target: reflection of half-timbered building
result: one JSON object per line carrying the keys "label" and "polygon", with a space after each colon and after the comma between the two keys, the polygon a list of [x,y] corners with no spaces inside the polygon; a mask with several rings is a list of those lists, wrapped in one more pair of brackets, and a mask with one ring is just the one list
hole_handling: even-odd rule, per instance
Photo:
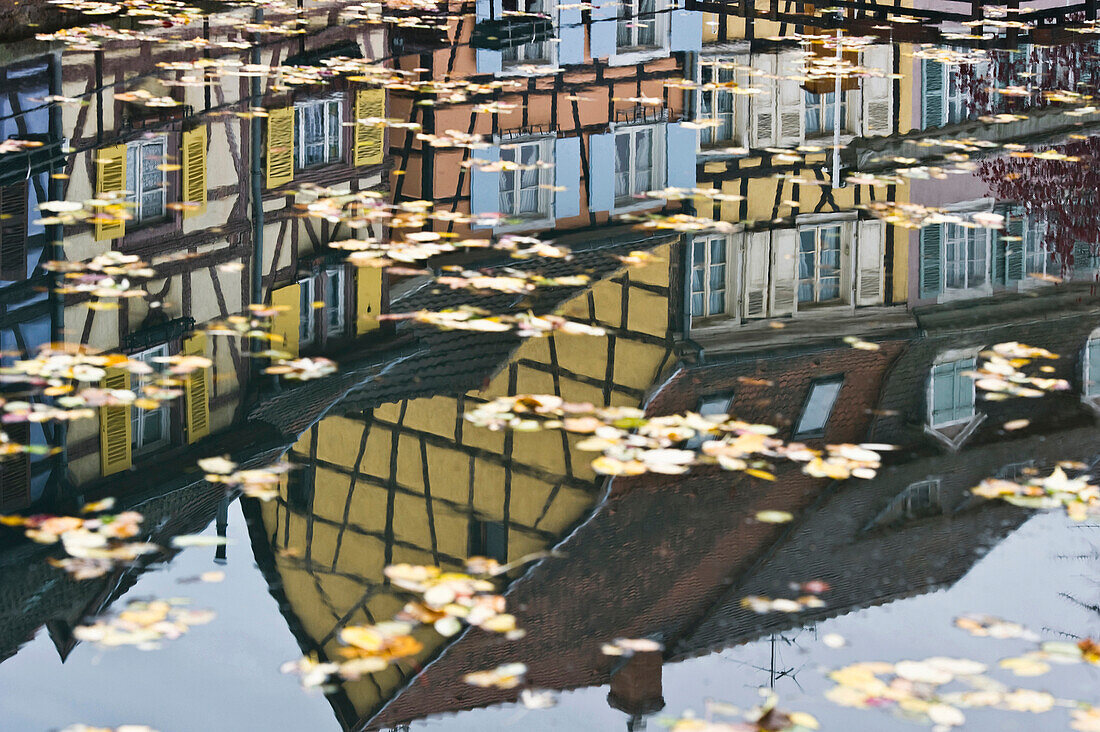
{"label": "reflection of half-timbered building", "polygon": [[[707,347],[732,346],[729,331],[747,332],[749,341],[766,340],[776,318],[800,334],[834,336],[885,323],[899,316],[887,307],[906,299],[908,237],[904,232],[861,211],[859,206],[875,201],[906,201],[906,184],[873,185],[848,181],[853,170],[840,165],[839,148],[859,138],[887,135],[908,127],[909,82],[895,73],[897,49],[882,43],[837,50],[833,33],[799,25],[805,39],[780,43],[764,40],[782,31],[766,17],[747,19],[705,15],[702,49],[690,70],[697,84],[688,113],[700,125],[698,185],[716,194],[695,198],[699,214],[734,225],[733,231],[697,234],[685,259],[692,269],[690,300],[693,339]],[[851,73],[827,73],[842,64]]]}
{"label": "reflection of half-timbered building", "polygon": [[480,0],[445,31],[452,44],[425,48],[421,54],[398,57],[400,69],[420,69],[423,78],[486,84],[481,93],[470,93],[468,102],[426,107],[418,97],[396,94],[391,99],[393,114],[421,124],[423,134],[445,136],[452,132],[481,135],[482,144],[474,149],[435,146],[411,132],[393,132],[389,145],[400,173],[391,184],[396,201],[433,200],[436,208],[475,216],[474,230],[495,234],[552,228],[573,229],[602,224],[618,214],[661,210],[665,202],[642,195],[665,187],[694,187],[695,132],[683,125],[683,59],[699,49],[700,14],[663,4],[599,3],[582,15],[581,6]]}
{"label": "reflection of half-timbered building", "polygon": [[[333,658],[338,652],[338,630],[345,624],[389,620],[405,602],[384,583],[382,569],[389,563],[406,562],[460,569],[469,556],[488,556],[507,562],[552,547],[596,502],[600,482],[589,466],[592,455],[575,449],[578,438],[555,431],[517,434],[488,431],[466,422],[463,411],[496,396],[530,393],[557,394],[570,401],[639,406],[674,361],[667,260],[676,236],[648,237],[620,228],[599,245],[574,242],[574,261],[539,266],[549,274],[588,271],[595,281],[591,289],[541,293],[530,304],[540,311],[555,307],[571,318],[606,326],[608,336],[559,334],[520,341],[512,335],[412,330],[416,342],[380,370],[342,388],[320,421],[309,424],[308,391],[292,390],[263,404],[251,417],[282,429],[294,443],[287,456],[300,466],[282,487],[278,499],[253,507],[251,529],[257,556],[305,651]],[[356,729],[414,674],[414,666],[403,663],[357,682],[348,682],[331,698],[343,726]],[[470,296],[434,292],[431,284],[395,301],[395,307],[417,309],[471,301]],[[661,258],[646,267],[624,269],[615,257],[642,247]],[[425,649],[415,664],[436,655],[443,640],[433,632],[424,632]],[[506,306],[512,298],[480,295],[472,300]]]}
{"label": "reflection of half-timbered building", "polygon": [[[273,35],[252,52],[239,51],[240,30],[228,23],[170,29],[174,42],[131,45],[110,43],[101,50],[69,50],[47,58],[14,63],[0,70],[11,93],[2,101],[2,136],[49,142],[22,155],[4,155],[0,184],[3,223],[0,269],[6,283],[2,349],[31,354],[52,335],[44,276],[38,267],[47,238],[36,206],[47,199],[116,201],[116,206],[87,206],[98,214],[93,221],[67,225],[50,240],[64,239],[64,258],[80,262],[113,251],[150,261],[156,272],[143,297],[114,300],[73,292],[59,299],[51,321],[53,338],[146,361],[177,354],[204,354],[214,365],[188,376],[184,396],[152,410],[121,406],[103,410],[100,419],[75,422],[55,440],[32,429],[31,442],[63,442],[61,478],[80,485],[143,466],[155,457],[176,452],[237,421],[253,367],[244,342],[200,333],[205,323],[244,311],[252,301],[283,307],[274,328],[291,354],[345,350],[355,337],[376,329],[383,288],[378,269],[359,273],[326,247],[341,234],[333,224],[302,216],[293,188],[313,182],[340,191],[368,190],[382,184],[383,128],[356,124],[358,119],[384,116],[385,92],[338,80],[330,84],[286,86],[275,73],[253,78],[236,72],[240,63],[319,66],[326,57],[382,58],[384,33],[379,26],[348,27],[336,21],[337,9],[319,4],[295,16],[267,16],[269,23],[298,22],[301,33]],[[38,468],[15,477],[5,461],[3,508],[16,509],[45,495]],[[140,390],[145,384],[125,373],[108,373],[105,386]],[[252,18],[251,9],[234,14],[242,26]],[[69,102],[47,104],[50,93]],[[205,59],[206,70],[189,64]]]}

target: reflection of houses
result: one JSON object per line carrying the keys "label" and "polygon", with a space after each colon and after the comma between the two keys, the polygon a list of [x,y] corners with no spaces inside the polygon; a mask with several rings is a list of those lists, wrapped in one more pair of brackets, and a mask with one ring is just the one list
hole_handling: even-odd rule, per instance
{"label": "reflection of houses", "polygon": [[[687,259],[691,264],[691,337],[706,348],[737,345],[751,348],[766,339],[775,318],[801,333],[832,337],[887,321],[895,328],[906,316],[885,308],[906,299],[908,240],[903,231],[859,212],[858,205],[875,200],[906,202],[909,190],[906,184],[877,187],[834,180],[834,154],[828,149],[863,137],[889,135],[910,122],[905,100],[912,90],[906,79],[893,79],[894,47],[880,44],[842,52],[842,61],[866,71],[845,77],[822,75],[827,63],[835,63],[835,49],[825,46],[819,34],[801,45],[766,42],[768,21],[761,19],[739,23],[705,23],[703,48],[693,69],[699,88],[692,96],[691,115],[701,125],[698,184],[722,195],[695,199],[699,214],[735,225],[732,233],[697,234]],[[726,337],[734,329],[750,331],[737,340]]]}
{"label": "reflection of houses", "polygon": [[[66,433],[32,429],[31,442],[65,443],[60,480],[83,486],[175,454],[236,421],[250,380],[250,362],[239,341],[197,333],[205,323],[244,311],[253,300],[285,307],[275,326],[291,353],[343,349],[356,336],[377,328],[383,288],[377,269],[360,274],[325,247],[341,235],[332,224],[301,217],[287,184],[317,182],[343,190],[367,190],[382,183],[383,128],[356,127],[354,120],[384,114],[384,92],[343,82],[287,89],[268,76],[251,92],[248,80],[234,74],[160,69],[157,64],[202,58],[200,51],[182,54],[168,43],[144,48],[113,46],[107,51],[67,51],[63,68],[54,56],[6,66],[2,135],[23,139],[48,138],[49,144],[28,156],[4,155],[0,179],[4,223],[0,235],[0,276],[15,282],[4,289],[5,322],[0,340],[5,352],[33,353],[52,336],[97,350],[120,351],[142,361],[178,354],[206,354],[214,367],[192,374],[183,385],[185,395],[154,410],[127,407],[105,408],[100,419],[72,423]],[[36,205],[48,198],[81,201],[112,196],[124,201],[125,215],[102,212],[94,223],[64,226],[65,257],[76,262],[114,251],[152,261],[158,276],[144,285],[146,296],[115,301],[82,293],[64,295],[51,322],[39,263],[45,238]],[[261,44],[261,63],[316,64],[327,56],[381,57],[384,32],[376,26],[356,31],[330,24],[328,10],[309,9],[302,16],[302,35]],[[45,472],[13,460],[4,462],[2,509],[16,510],[45,495]],[[237,32],[228,25],[203,29],[200,23],[183,40],[221,43]],[[138,390],[147,385],[124,373],[108,372],[105,386]],[[263,180],[261,200],[252,201],[249,192],[253,172]],[[50,93],[79,100],[81,104],[42,105]],[[248,61],[240,52],[219,50],[213,56]],[[265,117],[244,115],[250,105],[268,109]],[[261,157],[253,160],[251,141],[259,134]],[[143,97],[162,100],[150,106],[135,100]],[[60,138],[67,142],[68,155],[60,152]]]}
{"label": "reflection of houses", "polygon": [[484,146],[473,149],[437,147],[409,132],[393,131],[389,148],[402,172],[392,183],[395,202],[433,200],[436,208],[480,217],[472,228],[493,234],[551,228],[572,229],[605,222],[613,214],[661,209],[664,202],[641,195],[667,186],[694,187],[695,132],[682,126],[683,92],[674,83],[683,77],[682,52],[698,51],[699,15],[661,3],[597,3],[584,23],[580,5],[545,6],[538,2],[515,4],[478,0],[474,14],[451,23],[449,32],[455,45],[427,54],[400,57],[399,69],[422,69],[422,78],[467,80],[492,85],[492,94],[471,95],[470,101],[426,107],[414,97],[394,94],[391,113],[420,124],[427,135],[481,134]]}
{"label": "reflection of houses", "polygon": [[[674,662],[864,607],[920,594],[955,583],[994,545],[1026,519],[1026,512],[1004,504],[972,500],[966,490],[990,475],[1017,476],[1025,466],[1046,468],[1061,459],[1087,459],[1095,454],[1096,429],[1088,411],[1075,404],[1077,396],[997,403],[998,420],[1031,416],[1031,428],[994,439],[993,419],[956,453],[922,427],[894,414],[921,414],[936,352],[968,344],[969,335],[946,331],[885,341],[873,352],[790,343],[784,352],[740,353],[680,369],[649,402],[649,410],[657,415],[691,409],[777,423],[783,438],[803,439],[810,443],[871,440],[901,444],[874,480],[823,481],[810,479],[794,468],[780,466],[772,483],[700,467],[679,478],[616,479],[607,501],[556,549],[567,558],[544,560],[511,586],[508,597],[529,634],[509,644],[471,630],[407,685],[368,726],[387,729],[427,715],[516,700],[515,691],[474,689],[461,683],[463,673],[521,659],[529,667],[527,682],[534,688],[569,688],[610,683],[609,703],[634,717],[650,714],[661,707],[660,662],[647,659],[626,662],[600,654],[600,645],[616,637],[651,638],[665,643],[664,662]],[[1028,324],[1023,313],[1000,318],[988,311],[971,333],[1021,332],[1035,343],[1067,354],[1066,375],[1082,367],[1072,353],[1085,347],[1090,332],[1079,313]],[[798,614],[756,614],[741,607],[744,596],[792,597],[791,582],[826,581],[832,588],[821,595],[827,607]],[[795,521],[776,527],[752,519],[763,508],[791,511]]]}
{"label": "reflection of houses", "polygon": [[[550,547],[592,507],[600,485],[589,466],[590,455],[574,450],[577,439],[554,432],[507,434],[472,427],[461,415],[469,405],[504,394],[555,393],[569,400],[637,406],[673,359],[672,319],[669,313],[668,262],[673,236],[643,235],[624,228],[604,228],[600,244],[562,237],[575,253],[571,261],[513,263],[553,276],[587,271],[595,283],[590,289],[543,290],[518,303],[519,310],[558,311],[577,320],[606,325],[606,337],[561,334],[521,341],[510,334],[452,333],[411,328],[415,344],[375,372],[333,377],[274,396],[254,412],[251,420],[272,424],[294,443],[287,457],[303,467],[291,474],[276,501],[248,508],[256,556],[304,650],[333,658],[339,646],[337,631],[345,624],[388,620],[405,604],[383,581],[382,568],[397,561],[461,568],[467,556],[484,555],[510,561]],[[330,698],[343,726],[355,729],[395,693],[422,662],[436,654],[441,638],[425,631],[426,650],[415,661],[343,686]],[[430,283],[394,301],[403,309],[450,307],[466,302],[512,310],[515,297],[435,291]],[[638,249],[651,250],[659,259],[646,267],[625,269],[616,257]]]}

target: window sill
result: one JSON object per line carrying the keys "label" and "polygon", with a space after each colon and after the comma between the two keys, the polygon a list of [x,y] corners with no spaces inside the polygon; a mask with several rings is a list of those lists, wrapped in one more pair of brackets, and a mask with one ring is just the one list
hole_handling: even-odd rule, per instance
{"label": "window sill", "polygon": [[670,53],[668,48],[661,46],[649,47],[618,49],[616,53],[609,56],[607,62],[609,66],[621,66],[634,65],[656,59],[669,57]]}
{"label": "window sill", "polygon": [[156,221],[145,223],[132,229],[128,226],[127,231],[119,242],[118,249],[123,252],[130,253],[147,250],[154,245],[158,245],[158,249],[171,249],[172,242],[179,238],[169,236],[182,231],[182,216],[176,215]]}
{"label": "window sill", "polygon": [[[648,199],[648,198],[635,203],[625,203],[620,205],[617,201],[611,211],[611,215],[618,215],[648,210],[663,207],[664,203],[661,199]],[[662,189],[664,185],[662,182]]]}
{"label": "window sill", "polygon": [[500,223],[492,227],[493,233],[505,233],[521,231],[537,228],[545,228],[554,226],[555,220],[552,215],[536,218],[526,218],[518,219],[514,217],[502,219]]}

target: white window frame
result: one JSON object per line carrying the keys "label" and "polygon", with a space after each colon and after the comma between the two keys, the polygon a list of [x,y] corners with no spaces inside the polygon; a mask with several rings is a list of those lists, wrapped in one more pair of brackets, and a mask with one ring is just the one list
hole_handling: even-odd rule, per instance
{"label": "white window frame", "polygon": [[[653,46],[642,46],[620,47],[618,41],[619,23],[621,19],[620,15],[628,5],[632,10],[637,8],[639,0],[622,0],[616,7],[616,25],[615,29],[616,45],[616,51],[608,58],[608,64],[612,66],[632,65],[656,58],[669,55],[670,45],[670,23],[669,0],[654,0],[654,18],[653,25],[655,42]],[[633,29],[635,36],[639,29]]]}
{"label": "white window frame", "polygon": [[[689,308],[693,321],[700,321],[729,314],[734,304],[732,298],[736,298],[737,294],[731,286],[732,281],[731,242],[729,236],[722,234],[710,234],[695,237],[692,242],[692,257],[691,290]],[[710,307],[710,298],[717,290],[712,281],[712,272],[717,266],[725,269],[720,278],[723,307],[712,311]],[[714,262],[714,244],[718,244],[723,254],[723,261]],[[695,299],[696,294],[702,295],[702,312],[696,312]],[[703,261],[700,266],[697,256],[698,245],[702,245]],[[701,283],[697,283],[695,275],[698,270],[702,272]],[[702,288],[697,290],[697,284]]]}
{"label": "white window frame", "polygon": [[[813,276],[815,295],[814,299],[801,301],[796,292],[796,311],[841,305],[849,305],[853,299],[850,292],[851,287],[850,278],[846,282],[845,271],[850,265],[849,254],[850,242],[846,243],[844,239],[846,231],[850,231],[843,221],[833,221],[809,225],[798,226],[798,243],[796,269],[796,287],[800,292],[803,279],[797,276],[800,272],[802,239],[803,234],[813,230],[815,243],[814,272]],[[820,261],[821,255],[821,239],[820,232],[824,229],[836,229],[838,246],[837,286],[838,298],[828,300],[819,300],[816,295],[822,278]]]}
{"label": "white window frame", "polygon": [[[296,171],[312,169],[344,161],[346,155],[344,135],[345,106],[343,94],[337,94],[294,102],[294,121],[295,128],[294,141],[294,165]],[[324,138],[325,160],[321,162],[306,164],[302,117],[304,110],[316,108],[322,107]],[[334,102],[336,106],[337,125],[334,132],[330,123],[331,106]],[[335,140],[337,152],[334,158],[328,159],[330,147]]]}
{"label": "white window frame", "polygon": [[297,281],[300,288],[300,302],[299,349],[312,345],[316,339],[316,315],[313,303],[317,301],[316,284],[316,277],[310,276]]}
{"label": "white window frame", "polygon": [[1024,215],[1023,223],[1022,241],[1017,243],[1023,248],[1024,266],[1023,271],[1024,279],[1020,281],[1019,287],[1026,288],[1052,284],[1041,278],[1029,275],[1047,275],[1062,276],[1061,266],[1054,256],[1052,252],[1043,246],[1047,231],[1047,222],[1031,215]]}
{"label": "white window frame", "polygon": [[494,228],[498,231],[507,231],[513,229],[525,229],[540,223],[553,223],[553,188],[554,137],[539,137],[502,141],[499,146],[502,160],[506,150],[515,150],[515,157],[520,160],[522,148],[534,146],[538,152],[537,163],[542,164],[538,170],[538,210],[532,214],[523,214],[515,212],[520,200],[520,183],[522,170],[518,170],[513,173],[513,203],[512,210],[506,210],[501,204],[500,192],[506,174],[502,170],[498,178],[498,210],[505,219],[523,219],[520,224],[504,224]]}
{"label": "white window frame", "polygon": [[[613,184],[616,188],[619,171],[617,161],[617,148],[618,136],[627,134],[631,135],[630,155],[628,165],[628,178],[630,191],[634,191],[637,172],[636,167],[636,147],[633,141],[634,136],[645,130],[651,131],[651,184],[646,190],[659,190],[665,187],[666,174],[665,169],[665,123],[656,124],[612,126],[611,131],[616,136],[615,145],[616,166],[613,172]],[[638,199],[633,192],[620,198],[616,192],[612,212],[618,214],[653,207],[655,203],[660,204],[656,199]]]}
{"label": "white window frame", "polygon": [[[135,406],[131,407],[131,447],[133,456],[149,453],[166,445],[171,441],[170,426],[170,406],[163,401],[157,410],[146,410]],[[160,344],[128,356],[129,359],[153,365],[153,358],[169,356],[168,344]],[[154,420],[160,420],[161,437],[149,443],[144,443],[145,424]]]}
{"label": "white window frame", "polygon": [[[819,94],[815,94],[803,89],[803,140],[830,138],[834,137],[834,131],[830,126],[835,122],[835,112],[825,113],[829,107],[825,101],[825,97],[836,95],[835,91]],[[852,100],[849,96],[849,91],[840,91],[841,106],[840,135],[851,135],[849,118],[852,107]],[[811,98],[816,98],[820,103],[812,106],[820,107],[817,112],[818,129],[811,132],[807,123],[811,107]]]}
{"label": "white window frame", "polygon": [[952,367],[952,379],[954,383],[960,371],[973,370],[976,366],[976,356],[960,352],[948,354],[936,360],[929,373],[927,391],[927,423],[933,428],[941,428],[970,422],[976,415],[976,392],[974,380],[968,377],[962,383],[967,384],[969,391],[969,413],[964,415],[956,414],[966,408],[967,404],[960,404],[958,399],[954,398],[951,410],[953,414],[952,418],[944,421],[936,421],[935,415],[936,377],[936,369],[948,366]]}
{"label": "white window frame", "polygon": [[[347,299],[346,295],[347,279],[345,266],[336,266],[325,269],[325,319],[326,335],[330,338],[343,336],[346,328],[346,307]],[[333,291],[332,287],[335,280],[337,286],[335,290],[336,300],[329,302],[329,296]]]}
{"label": "white window frame", "polygon": [[[739,74],[744,75],[737,68],[737,63],[732,57],[716,56],[702,56],[699,61],[698,77],[700,81],[697,102],[697,122],[712,120],[719,120],[718,104],[720,98],[728,97],[730,107],[728,114],[730,121],[728,137],[717,137],[720,126],[707,127],[700,130],[698,146],[702,149],[721,146],[726,143],[735,143],[742,136],[738,124],[744,114],[743,105],[739,103],[739,95],[719,87],[721,73],[726,70],[736,79]],[[703,102],[705,98],[710,105],[710,114],[703,113]],[[710,89],[704,88],[708,83],[715,86]],[[705,78],[708,74],[711,78],[710,82]],[[706,135],[711,138],[704,142]]]}
{"label": "white window frame", "polygon": [[[128,190],[125,197],[133,206],[131,216],[136,225],[163,220],[168,217],[167,200],[167,174],[165,168],[168,158],[168,135],[158,135],[127,142],[126,147],[127,179],[133,174],[134,190]],[[142,172],[142,163],[145,159],[145,149],[160,145],[162,153],[158,167],[160,174],[160,188],[145,190]],[[159,191],[160,213],[156,215],[146,215],[143,200],[145,195]]]}
{"label": "white window frame", "polygon": [[1082,396],[1087,399],[1095,399],[1100,397],[1100,380],[1092,384],[1089,375],[1092,364],[1100,359],[1100,329],[1093,331],[1086,342],[1082,356]]}
{"label": "white window frame", "polygon": [[[941,259],[940,263],[943,292],[941,296],[944,300],[961,297],[992,293],[991,263],[992,259],[992,237],[989,229],[966,227],[956,223],[943,223],[941,233]],[[964,248],[963,271],[964,283],[962,287],[953,287],[948,284],[948,266],[958,267],[958,259],[948,259],[948,246],[951,241],[961,244]],[[984,282],[976,285],[971,282],[970,265],[970,246],[972,241],[984,245]],[[980,236],[984,241],[976,242]],[[956,235],[952,240],[952,233]]]}

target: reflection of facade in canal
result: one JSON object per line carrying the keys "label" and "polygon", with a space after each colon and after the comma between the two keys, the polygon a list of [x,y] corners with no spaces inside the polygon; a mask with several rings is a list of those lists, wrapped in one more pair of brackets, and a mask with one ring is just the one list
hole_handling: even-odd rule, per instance
{"label": "reflection of facade in canal", "polygon": [[[367,728],[392,728],[421,717],[516,700],[515,691],[473,689],[461,681],[464,673],[518,660],[528,664],[527,684],[535,688],[568,688],[610,684],[609,703],[636,718],[661,709],[661,666],[870,606],[899,600],[955,584],[988,550],[1025,521],[1028,512],[1001,503],[974,500],[967,490],[989,476],[1018,477],[1027,467],[1046,471],[1062,459],[1096,461],[1094,414],[1080,401],[1087,384],[1096,308],[1083,306],[1067,313],[1051,302],[1051,315],[986,311],[962,328],[932,319],[922,324],[926,332],[883,340],[878,351],[860,352],[841,346],[788,343],[786,348],[736,353],[681,367],[653,397],[648,408],[654,415],[696,409],[778,424],[783,438],[805,440],[809,445],[868,440],[900,444],[874,480],[825,481],[808,478],[795,467],[780,466],[772,483],[701,467],[675,479],[654,476],[614,480],[608,500],[555,550],[564,558],[547,558],[510,586],[508,599],[529,634],[508,644],[472,631],[461,637],[384,708]],[[953,445],[929,426],[943,402],[936,399],[939,354],[1008,338],[1010,333],[1063,354],[1057,373],[1072,380],[1075,391],[1038,400],[980,401],[974,409],[983,418]],[[791,582],[827,581],[826,607],[797,614],[758,615],[740,606],[745,596],[792,597]],[[601,655],[600,645],[618,637],[655,639],[665,644],[663,657],[626,660]],[[753,519],[763,509],[791,511],[793,522],[777,527]],[[1006,434],[1002,423],[1030,417],[1028,428]]]}
{"label": "reflection of facade in canal", "polygon": [[805,42],[763,40],[781,34],[778,22],[705,16],[702,52],[692,57],[690,71],[699,85],[691,97],[691,114],[704,128],[700,131],[698,184],[723,195],[696,199],[698,213],[734,225],[732,233],[698,234],[689,255],[692,266],[691,338],[707,347],[770,341],[771,321],[781,317],[791,334],[832,337],[860,328],[894,327],[904,314],[890,307],[906,300],[908,238],[905,231],[869,216],[858,207],[872,201],[907,202],[908,185],[876,186],[833,180],[834,148],[864,137],[888,135],[908,127],[912,86],[907,74],[895,79],[897,49],[884,43],[843,51],[843,60],[866,71],[840,80],[838,95],[836,76],[820,76],[822,56],[832,61],[836,51],[824,45],[825,32],[808,32]]}
{"label": "reflection of facade in canal", "polygon": [[683,126],[682,53],[699,49],[700,14],[660,3],[647,9],[628,3],[596,3],[590,22],[583,22],[580,4],[553,7],[540,2],[521,3],[481,0],[464,6],[475,13],[450,22],[444,40],[419,46],[420,54],[399,56],[398,69],[421,69],[422,78],[459,80],[486,85],[492,94],[470,96],[471,101],[427,106],[414,96],[396,93],[391,98],[392,114],[420,124],[426,135],[480,134],[484,146],[473,149],[437,147],[410,131],[393,131],[389,147],[399,171],[391,182],[395,202],[432,200],[436,209],[475,215],[473,229],[490,235],[553,228],[560,230],[602,225],[613,215],[659,210],[664,202],[640,195],[669,186],[692,188],[695,182],[695,131]]}
{"label": "reflection of facade in canal", "polygon": [[[197,333],[204,324],[244,310],[253,297],[288,308],[276,324],[291,352],[340,349],[356,335],[375,329],[383,291],[377,269],[361,275],[325,248],[338,235],[332,225],[300,217],[286,184],[313,181],[349,191],[381,185],[382,132],[353,129],[353,121],[384,109],[384,92],[343,84],[285,89],[266,76],[255,100],[247,77],[212,70],[205,80],[200,69],[166,71],[158,65],[202,60],[203,52],[150,42],[140,49],[125,45],[97,51],[67,51],[11,63],[4,68],[3,136],[46,142],[28,153],[5,155],[0,163],[0,201],[4,218],[0,262],[5,307],[0,342],[6,353],[32,354],[53,338],[146,361],[179,353],[209,355],[214,365],[187,378],[184,396],[156,410],[122,407],[103,409],[100,419],[72,423],[66,431],[35,427],[28,436],[33,443],[65,444],[64,454],[28,468],[26,459],[4,461],[0,510],[17,510],[38,499],[66,497],[66,484],[97,492],[110,483],[99,479],[186,455],[191,445],[235,422],[249,382],[250,361],[237,340]],[[115,301],[82,293],[47,297],[43,247],[63,232],[45,232],[36,206],[45,200],[83,201],[112,194],[125,198],[125,216],[102,213],[97,221],[63,226],[64,258],[78,262],[113,251],[156,263],[158,276],[144,285],[146,296]],[[358,31],[330,24],[330,10],[308,8],[303,14],[303,34],[263,43],[257,60],[263,63],[317,63],[325,56],[381,57],[384,32],[376,26]],[[248,62],[248,53],[217,47],[236,38],[235,27],[198,24],[183,33],[184,42],[211,43],[208,53],[224,61]],[[125,372],[108,372],[105,386],[140,388]],[[261,201],[253,202],[249,190],[253,168],[264,180]],[[247,110],[253,104],[269,109],[266,117],[250,119]],[[147,105],[133,99],[143,96],[171,99],[171,103]],[[77,101],[60,105],[43,103],[52,94]],[[46,477],[53,464],[61,467],[49,491]],[[14,440],[28,437],[18,424],[11,429]],[[259,158],[252,155],[255,134],[260,134]],[[256,230],[262,208],[262,236]]]}
{"label": "reflection of facade in canal", "polygon": [[[674,360],[667,263],[675,236],[642,236],[627,229],[604,229],[599,246],[576,238],[571,262],[537,266],[548,274],[588,271],[596,282],[590,289],[540,294],[530,304],[539,313],[556,305],[571,318],[608,326],[607,337],[559,334],[520,341],[511,335],[414,331],[417,342],[406,356],[347,389],[316,424],[303,424],[304,398],[294,389],[260,406],[252,419],[272,424],[296,440],[287,457],[301,466],[282,487],[277,500],[249,509],[258,559],[304,650],[335,658],[339,651],[338,630],[345,624],[389,620],[406,601],[386,585],[381,571],[389,563],[406,562],[460,569],[469,555],[512,560],[552,547],[561,535],[586,515],[597,498],[600,482],[589,466],[591,455],[574,449],[578,438],[557,432],[508,434],[476,428],[463,420],[463,410],[496,396],[551,392],[571,401],[638,406]],[[426,649],[413,663],[403,663],[363,681],[344,684],[332,700],[342,724],[354,729],[406,682],[417,665],[436,654],[441,638],[426,631]],[[395,307],[414,309],[476,301],[483,305],[506,304],[514,298],[434,293],[432,285],[395,300]],[[650,250],[659,260],[645,267],[624,269],[616,257],[640,248]]]}

